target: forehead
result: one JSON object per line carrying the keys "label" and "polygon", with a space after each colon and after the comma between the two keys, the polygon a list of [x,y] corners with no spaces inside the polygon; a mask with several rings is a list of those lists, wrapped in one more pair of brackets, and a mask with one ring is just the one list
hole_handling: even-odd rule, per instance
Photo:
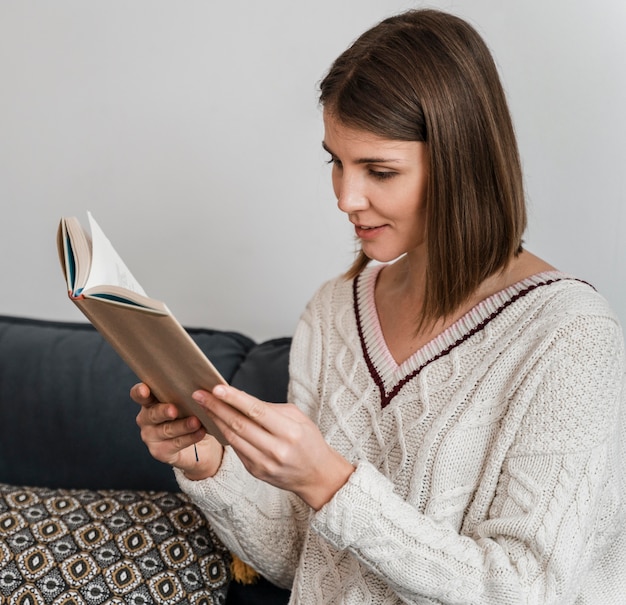
{"label": "forehead", "polygon": [[325,109],[323,114],[324,128],[324,142],[326,143],[330,140],[360,142],[367,143],[369,142],[374,143],[378,142],[383,143],[386,139],[363,129],[355,128],[338,119],[335,114]]}
{"label": "forehead", "polygon": [[324,110],[324,133],[323,146],[330,153],[358,158],[364,157],[373,158],[401,158],[407,155],[413,155],[417,152],[417,148],[425,148],[425,143],[414,141],[408,141],[386,138],[366,130],[352,127],[341,121],[331,112]]}

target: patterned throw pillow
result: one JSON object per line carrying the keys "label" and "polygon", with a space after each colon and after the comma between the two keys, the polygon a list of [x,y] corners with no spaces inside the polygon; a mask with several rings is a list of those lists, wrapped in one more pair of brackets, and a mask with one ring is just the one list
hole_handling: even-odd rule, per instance
{"label": "patterned throw pillow", "polygon": [[197,509],[184,494],[162,492],[66,490],[19,487],[0,484],[0,602],[9,605],[209,605],[224,604],[230,576],[230,555]]}

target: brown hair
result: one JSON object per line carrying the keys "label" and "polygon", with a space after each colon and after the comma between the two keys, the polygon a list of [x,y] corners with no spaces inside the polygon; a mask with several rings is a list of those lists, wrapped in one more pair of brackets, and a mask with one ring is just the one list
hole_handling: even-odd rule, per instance
{"label": "brown hair", "polygon": [[[435,10],[412,10],[387,19],[363,34],[337,58],[320,84],[320,102],[342,123],[389,139],[426,142],[429,156],[429,175],[426,196],[427,223],[426,228],[427,252],[426,291],[421,321],[434,321],[455,311],[487,277],[504,268],[521,249],[526,216],[522,174],[514,131],[505,96],[494,61],[486,45],[474,28],[460,18]],[[361,272],[370,260],[361,252],[346,275],[349,279]]]}

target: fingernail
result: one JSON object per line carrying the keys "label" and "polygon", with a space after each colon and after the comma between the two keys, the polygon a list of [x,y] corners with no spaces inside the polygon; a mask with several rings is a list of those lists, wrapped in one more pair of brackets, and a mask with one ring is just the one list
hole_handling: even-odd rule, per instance
{"label": "fingernail", "polygon": [[216,397],[221,398],[225,396],[226,396],[226,388],[222,385],[218,385],[213,389],[213,393]]}
{"label": "fingernail", "polygon": [[192,398],[197,402],[201,404],[205,403],[204,396],[202,392],[203,391],[197,391],[192,394]]}

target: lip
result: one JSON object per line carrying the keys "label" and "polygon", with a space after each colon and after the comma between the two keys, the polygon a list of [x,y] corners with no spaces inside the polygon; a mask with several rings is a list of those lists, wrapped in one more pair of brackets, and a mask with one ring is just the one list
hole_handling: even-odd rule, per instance
{"label": "lip", "polygon": [[355,233],[358,238],[365,240],[373,239],[377,237],[386,227],[386,225],[374,226],[370,227],[363,225],[355,225]]}

